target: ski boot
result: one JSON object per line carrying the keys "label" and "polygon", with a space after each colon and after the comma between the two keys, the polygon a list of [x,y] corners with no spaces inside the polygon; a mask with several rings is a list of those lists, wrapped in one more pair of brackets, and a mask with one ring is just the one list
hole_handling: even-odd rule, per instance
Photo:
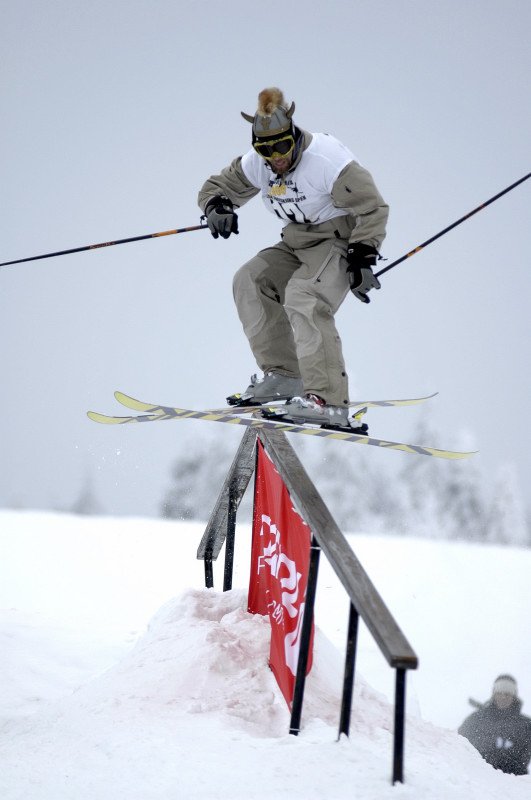
{"label": "ski boot", "polygon": [[258,378],[257,375],[252,375],[250,384],[242,394],[235,394],[227,397],[227,403],[232,406],[251,406],[274,402],[282,400],[287,400],[302,392],[302,379],[299,377],[293,377],[274,372],[266,372],[262,378]]}
{"label": "ski boot", "polygon": [[368,425],[360,421],[367,408],[360,409],[350,420],[348,416],[349,412],[348,407],[329,405],[321,398],[313,394],[307,394],[302,397],[295,397],[280,407],[268,409],[264,408],[261,412],[265,418],[294,423],[309,424],[317,425],[323,428],[339,430],[364,435],[368,434]]}

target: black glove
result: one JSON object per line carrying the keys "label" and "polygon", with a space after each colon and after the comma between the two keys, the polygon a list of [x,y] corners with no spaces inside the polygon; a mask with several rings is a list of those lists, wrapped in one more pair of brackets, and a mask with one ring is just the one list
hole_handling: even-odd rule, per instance
{"label": "black glove", "polygon": [[233,209],[233,204],[230,199],[224,196],[219,195],[210,199],[205,208],[205,214],[208,226],[215,240],[220,236],[225,239],[229,238],[231,233],[238,234],[238,218]]}
{"label": "black glove", "polygon": [[370,303],[370,298],[366,295],[371,288],[380,289],[381,285],[379,281],[373,274],[373,267],[375,267],[378,257],[378,252],[374,247],[359,242],[348,245],[347,254],[348,265],[347,270],[349,276],[350,288],[355,297],[364,303]]}

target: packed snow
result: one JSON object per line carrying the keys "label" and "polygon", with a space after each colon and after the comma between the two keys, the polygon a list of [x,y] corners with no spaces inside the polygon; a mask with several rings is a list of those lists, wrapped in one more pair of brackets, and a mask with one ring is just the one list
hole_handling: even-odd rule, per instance
{"label": "packed snow", "polygon": [[246,612],[250,535],[249,526],[237,527],[234,590],[221,593],[223,563],[216,564],[216,590],[204,589],[203,565],[194,557],[204,525],[163,520],[89,517],[49,513],[0,511],[0,633],[2,648],[0,695],[0,793],[1,800],[163,800],[235,798],[405,800],[527,800],[531,791],[531,777],[508,776],[488,766],[455,729],[471,710],[467,698],[487,699],[496,674],[510,672],[516,676],[524,706],[531,696],[529,625],[531,550],[376,536],[350,535],[349,541],[418,654],[420,670],[409,674],[404,784],[391,785],[393,673],[364,629],[360,638],[350,739],[337,739],[348,600],[323,556],[317,593],[314,665],[307,682],[301,735],[289,736],[289,712],[268,666],[269,622]]}

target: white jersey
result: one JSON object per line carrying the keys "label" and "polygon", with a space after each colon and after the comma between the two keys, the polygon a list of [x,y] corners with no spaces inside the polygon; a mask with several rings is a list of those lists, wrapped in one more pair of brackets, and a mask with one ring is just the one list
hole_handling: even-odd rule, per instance
{"label": "white jersey", "polygon": [[313,133],[310,145],[305,149],[297,166],[291,171],[282,176],[276,176],[263,158],[252,149],[241,158],[241,167],[249,182],[261,191],[263,201],[266,207],[286,224],[292,222],[310,224],[318,224],[349,213],[347,209],[335,207],[331,196],[333,185],[344,168],[351,162],[357,160],[351,152],[338,140],[329,134]]}

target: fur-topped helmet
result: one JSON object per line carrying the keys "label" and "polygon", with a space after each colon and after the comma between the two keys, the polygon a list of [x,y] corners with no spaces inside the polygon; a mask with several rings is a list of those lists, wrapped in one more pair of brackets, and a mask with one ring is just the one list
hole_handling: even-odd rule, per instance
{"label": "fur-topped helmet", "polygon": [[253,125],[253,141],[260,138],[270,140],[282,134],[293,132],[293,125],[292,118],[295,108],[294,102],[288,107],[282,91],[275,87],[263,89],[259,94],[257,111],[254,116],[241,112],[243,118]]}

